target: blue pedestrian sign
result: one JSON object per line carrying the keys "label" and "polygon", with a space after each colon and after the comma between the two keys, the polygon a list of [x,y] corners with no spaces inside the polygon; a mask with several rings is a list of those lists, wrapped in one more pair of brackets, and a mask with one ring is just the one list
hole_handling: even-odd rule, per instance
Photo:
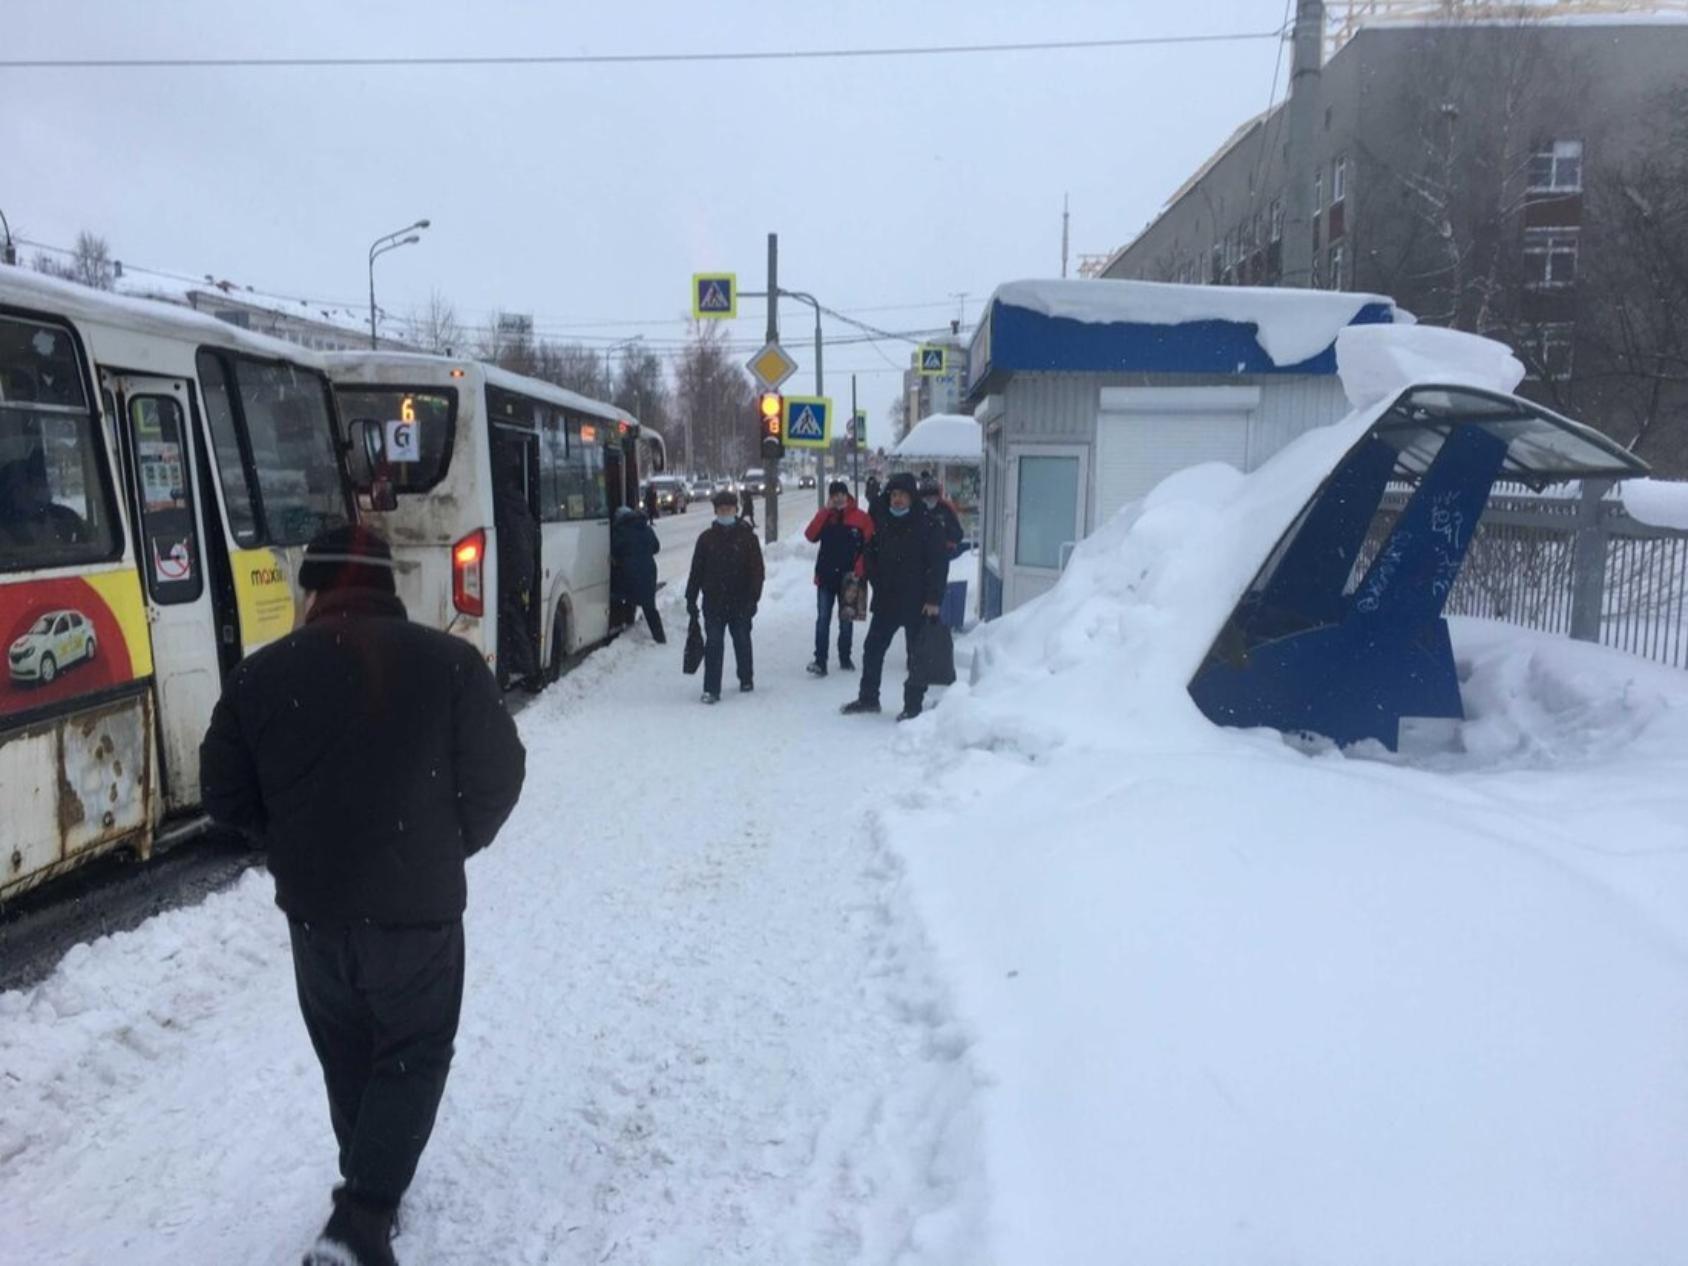
{"label": "blue pedestrian sign", "polygon": [[947,373],[949,348],[943,345],[921,344],[918,348],[917,358],[918,372],[921,376],[941,376]]}
{"label": "blue pedestrian sign", "polygon": [[694,274],[692,281],[692,311],[695,319],[734,319],[737,314],[737,303],[736,274]]}
{"label": "blue pedestrian sign", "polygon": [[789,397],[785,398],[785,444],[790,447],[823,449],[829,446],[831,439],[832,402],[829,398],[815,397]]}

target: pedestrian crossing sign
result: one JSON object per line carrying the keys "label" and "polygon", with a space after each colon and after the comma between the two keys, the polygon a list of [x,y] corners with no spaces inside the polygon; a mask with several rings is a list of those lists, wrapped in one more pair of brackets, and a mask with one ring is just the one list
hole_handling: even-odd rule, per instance
{"label": "pedestrian crossing sign", "polygon": [[921,376],[942,376],[948,372],[948,358],[949,348],[943,345],[921,344],[918,348],[917,355],[918,371]]}
{"label": "pedestrian crossing sign", "polygon": [[737,317],[737,303],[736,274],[693,274],[692,310],[694,319],[732,319]]}
{"label": "pedestrian crossing sign", "polygon": [[789,447],[824,449],[831,443],[832,400],[821,397],[788,397],[784,398],[785,412],[785,444]]}

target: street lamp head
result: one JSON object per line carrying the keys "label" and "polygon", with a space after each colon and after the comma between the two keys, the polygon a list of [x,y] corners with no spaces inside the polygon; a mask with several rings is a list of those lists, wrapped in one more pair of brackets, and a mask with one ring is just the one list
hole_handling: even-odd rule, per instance
{"label": "street lamp head", "polygon": [[430,227],[431,223],[430,219],[421,219],[411,227],[414,228],[426,229]]}
{"label": "street lamp head", "polygon": [[401,241],[399,245],[419,243],[421,239],[419,235],[412,234]]}

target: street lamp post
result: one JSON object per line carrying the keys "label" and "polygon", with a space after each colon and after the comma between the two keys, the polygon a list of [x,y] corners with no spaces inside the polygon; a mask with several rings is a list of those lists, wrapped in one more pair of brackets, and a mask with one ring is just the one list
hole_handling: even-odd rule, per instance
{"label": "street lamp post", "polygon": [[421,239],[413,230],[430,228],[430,219],[422,219],[410,225],[376,239],[369,248],[368,262],[371,349],[378,349],[377,320],[373,268],[375,259],[381,255],[406,245],[418,243]]}

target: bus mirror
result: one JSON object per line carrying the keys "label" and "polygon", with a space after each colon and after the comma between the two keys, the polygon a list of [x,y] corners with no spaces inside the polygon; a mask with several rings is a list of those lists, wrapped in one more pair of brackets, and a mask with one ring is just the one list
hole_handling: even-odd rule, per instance
{"label": "bus mirror", "polygon": [[370,482],[369,487],[370,508],[373,512],[388,513],[398,509],[398,497],[392,481],[384,477],[377,477]]}
{"label": "bus mirror", "polygon": [[361,418],[349,422],[348,430],[347,463],[349,475],[354,485],[360,489],[369,488],[376,482],[385,464],[384,435],[380,423],[373,419]]}

